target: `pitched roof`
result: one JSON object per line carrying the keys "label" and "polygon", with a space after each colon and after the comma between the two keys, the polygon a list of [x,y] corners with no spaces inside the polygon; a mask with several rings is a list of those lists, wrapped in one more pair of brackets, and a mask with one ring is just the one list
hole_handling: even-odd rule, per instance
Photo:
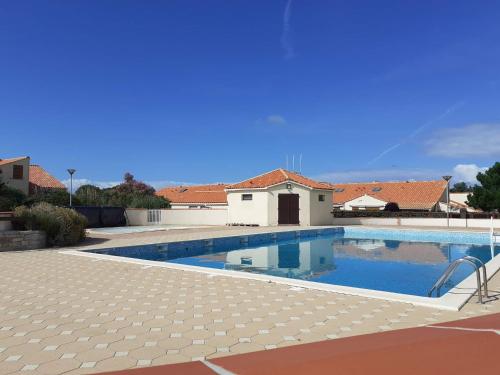
{"label": "pitched roof", "polygon": [[3,165],[5,165],[14,162],[26,159],[27,158],[29,157],[25,156],[24,157],[20,157],[7,159],[0,159],[0,166]]}
{"label": "pitched roof", "polygon": [[303,176],[297,173],[285,170],[280,168],[235,184],[228,186],[227,189],[243,189],[264,188],[290,181],[313,189],[332,190],[331,186],[329,184],[318,182]]}
{"label": "pitched roof", "polygon": [[61,182],[51,175],[40,166],[38,165],[29,165],[29,176],[30,190],[32,190],[32,187],[43,188],[50,188],[63,189],[66,187]]}
{"label": "pitched roof", "polygon": [[169,187],[156,191],[156,195],[164,197],[174,204],[184,203],[187,204],[191,203],[208,204],[227,204],[227,195],[224,190],[227,185],[225,184],[213,184],[209,185],[185,186]]}
{"label": "pitched roof", "polygon": [[335,189],[333,193],[333,203],[338,205],[352,200],[366,194],[386,202],[394,202],[398,204],[400,209],[419,209],[430,210],[441,199],[446,188],[446,183],[443,179],[436,181],[379,182],[363,183],[331,184],[331,186]]}

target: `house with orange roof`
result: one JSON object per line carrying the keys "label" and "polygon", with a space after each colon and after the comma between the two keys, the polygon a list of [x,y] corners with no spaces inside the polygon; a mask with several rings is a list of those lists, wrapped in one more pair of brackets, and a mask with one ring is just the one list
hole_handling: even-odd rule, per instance
{"label": "house with orange roof", "polygon": [[277,169],[226,187],[228,207],[228,223],[266,226],[285,225],[301,225],[305,226],[316,225],[327,225],[332,223],[332,187],[328,184],[312,180],[297,173],[281,169]]}
{"label": "house with orange roof", "polygon": [[227,185],[222,183],[220,184],[198,185],[167,187],[156,192],[156,195],[161,196],[169,200],[172,209],[189,209],[212,208],[223,208],[227,207],[227,196],[225,189]]}
{"label": "house with orange roof", "polygon": [[0,159],[0,183],[3,183],[7,186],[21,191],[28,196],[29,190],[29,171],[30,157],[25,156],[23,157],[10,158],[4,159]]}
{"label": "house with orange roof", "polygon": [[441,211],[441,203],[446,204],[446,181],[442,180],[435,181],[421,181],[387,182],[354,183],[336,184],[332,184],[333,192],[333,208],[348,211],[355,210],[383,210],[387,203],[393,202],[397,204],[401,210],[422,211]]}
{"label": "house with orange roof", "polygon": [[66,189],[65,185],[49,173],[39,165],[33,164],[29,166],[29,194],[35,194],[39,192],[48,190],[53,189]]}
{"label": "house with orange roof", "polygon": [[30,156],[26,156],[22,157],[5,159],[0,159],[0,182],[12,188],[18,189],[27,195],[30,194],[34,194],[43,190],[52,189],[65,189],[65,186],[58,180],[38,165],[30,165]]}
{"label": "house with orange roof", "polygon": [[156,194],[170,200],[172,209],[227,209],[227,224],[271,226],[278,225],[328,225],[332,223],[332,188],[327,184],[314,181],[299,174],[282,169],[277,169],[235,184],[219,184],[188,186],[169,187],[159,190]]}

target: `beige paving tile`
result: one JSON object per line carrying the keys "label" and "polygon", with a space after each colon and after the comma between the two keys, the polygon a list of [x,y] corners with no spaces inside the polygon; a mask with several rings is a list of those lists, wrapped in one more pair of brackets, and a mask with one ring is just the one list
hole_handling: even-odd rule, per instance
{"label": "beige paving tile", "polygon": [[[80,374],[115,370],[139,366],[188,361],[199,358],[222,356],[234,353],[266,349],[322,340],[445,321],[500,311],[500,303],[495,301],[481,307],[473,300],[458,313],[418,307],[404,304],[305,289],[296,291],[285,285],[225,277],[208,277],[204,274],[161,268],[144,268],[140,265],[110,261],[97,261],[49,250],[0,254],[0,289],[0,374],[17,372],[26,365],[32,374]],[[239,228],[198,232],[190,231],[153,236],[153,241],[200,237],[212,233],[221,234],[270,230],[265,228]],[[103,243],[102,247],[152,241],[149,236],[130,236]],[[500,277],[495,276],[490,283],[492,290],[500,290]],[[17,360],[6,361],[9,357]]]}

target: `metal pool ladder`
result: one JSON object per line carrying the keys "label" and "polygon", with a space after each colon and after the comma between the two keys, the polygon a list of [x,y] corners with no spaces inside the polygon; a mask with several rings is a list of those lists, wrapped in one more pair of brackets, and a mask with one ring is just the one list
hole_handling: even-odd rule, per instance
{"label": "metal pool ladder", "polygon": [[494,219],[492,215],[491,218],[491,224],[490,231],[491,243],[493,244],[500,243],[500,233],[495,233],[494,228]]}
{"label": "metal pool ladder", "polygon": [[[484,286],[484,296],[488,299],[488,288],[487,283],[488,279],[487,277],[486,268],[484,264],[480,259],[470,256],[465,256],[452,262],[445,271],[428,292],[428,297],[431,297],[434,290],[436,291],[436,296],[439,297],[440,295],[440,290],[444,283],[449,280],[454,271],[457,269],[460,264],[465,263],[470,264],[474,268],[476,275],[477,285],[478,299],[479,303],[483,304],[482,290],[482,286]],[[481,283],[481,279],[479,269],[482,268],[483,278],[483,283]]]}

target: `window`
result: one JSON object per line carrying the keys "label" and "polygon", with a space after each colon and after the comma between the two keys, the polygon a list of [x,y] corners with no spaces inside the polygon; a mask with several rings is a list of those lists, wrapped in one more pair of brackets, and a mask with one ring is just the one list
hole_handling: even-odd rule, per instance
{"label": "window", "polygon": [[247,265],[251,266],[253,263],[253,261],[252,257],[242,257],[241,260],[241,265]]}
{"label": "window", "polygon": [[337,188],[333,191],[336,193],[340,193],[344,191],[344,188]]}
{"label": "window", "polygon": [[248,201],[253,200],[253,195],[251,194],[242,194],[241,198],[242,198],[243,201]]}
{"label": "window", "polygon": [[374,187],[373,189],[372,187],[372,192],[378,192],[382,190],[382,188],[380,187]]}
{"label": "window", "polygon": [[13,165],[13,179],[23,179],[23,166],[21,165]]}
{"label": "window", "polygon": [[325,195],[321,194],[318,196],[318,200],[321,202],[324,202],[325,200]]}

